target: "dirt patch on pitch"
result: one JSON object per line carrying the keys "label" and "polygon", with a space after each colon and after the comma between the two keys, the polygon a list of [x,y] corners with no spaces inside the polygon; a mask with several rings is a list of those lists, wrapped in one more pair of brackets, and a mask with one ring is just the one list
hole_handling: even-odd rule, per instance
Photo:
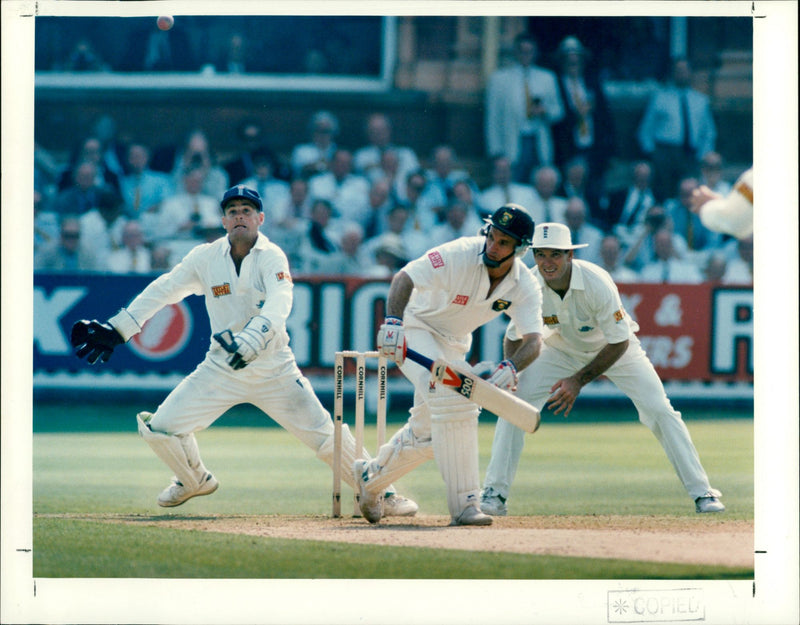
{"label": "dirt patch on pitch", "polygon": [[426,515],[405,519],[385,519],[373,526],[362,519],[296,516],[166,516],[116,517],[115,522],[143,523],[166,527],[277,538],[443,549],[620,559],[627,560],[753,567],[754,530],[753,521],[726,520],[721,516],[700,516],[696,518],[604,516],[576,517],[496,517],[491,527],[448,527],[449,517]]}

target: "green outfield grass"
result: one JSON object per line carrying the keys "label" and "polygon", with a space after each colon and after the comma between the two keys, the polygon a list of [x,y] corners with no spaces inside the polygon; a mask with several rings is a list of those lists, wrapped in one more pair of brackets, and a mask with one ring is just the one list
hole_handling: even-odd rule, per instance
{"label": "green outfield grass", "polygon": [[[215,495],[196,499],[172,512],[158,507],[154,500],[171,475],[137,434],[132,414],[124,411],[131,424],[128,432],[35,432],[33,446],[34,577],[240,577],[293,578],[314,571],[314,577],[409,577],[409,571],[422,570],[431,578],[461,578],[467,570],[471,578],[739,578],[752,577],[752,570],[565,558],[458,552],[394,548],[283,540],[147,527],[126,526],[81,519],[82,514],[198,516],[209,515],[326,515],[330,512],[331,472],[313,453],[282,429],[274,427],[213,427],[197,434],[204,461],[222,483]],[[696,517],[694,508],[653,435],[632,416],[631,422],[571,423],[559,417],[547,417],[540,431],[528,438],[509,504],[512,515],[623,515]],[[712,484],[724,492],[725,519],[753,519],[753,418],[698,419],[684,411],[684,416]],[[417,500],[425,514],[447,515],[443,486],[435,462],[429,462],[397,482],[398,489]],[[480,424],[481,476],[488,463],[494,425],[491,421]],[[366,429],[366,446],[374,448],[375,428]],[[121,407],[104,409],[112,417]],[[345,486],[345,501],[352,492]]]}

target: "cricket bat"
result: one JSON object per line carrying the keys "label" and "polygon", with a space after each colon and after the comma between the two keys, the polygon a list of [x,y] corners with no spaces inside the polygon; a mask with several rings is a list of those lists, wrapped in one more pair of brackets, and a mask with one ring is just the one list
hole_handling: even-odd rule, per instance
{"label": "cricket bat", "polygon": [[406,357],[429,370],[437,382],[529,433],[535,432],[539,427],[541,418],[540,411],[511,393],[497,387],[463,367],[459,367],[439,358],[435,361],[412,349],[406,348]]}

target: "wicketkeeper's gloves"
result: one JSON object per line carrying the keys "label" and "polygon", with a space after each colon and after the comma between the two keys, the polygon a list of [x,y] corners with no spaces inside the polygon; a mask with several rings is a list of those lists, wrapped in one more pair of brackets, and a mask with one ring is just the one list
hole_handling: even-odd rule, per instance
{"label": "wicketkeeper's gloves", "polygon": [[101,323],[96,320],[79,320],[72,326],[70,340],[78,358],[86,358],[90,364],[94,364],[98,359],[102,362],[107,362],[116,346],[124,343],[124,339],[110,323]]}

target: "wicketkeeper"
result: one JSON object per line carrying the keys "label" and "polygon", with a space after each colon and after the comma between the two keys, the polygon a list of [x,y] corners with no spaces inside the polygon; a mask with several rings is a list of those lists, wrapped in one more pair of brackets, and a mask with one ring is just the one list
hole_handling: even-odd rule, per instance
{"label": "wicketkeeper", "polygon": [[[285,325],[292,306],[293,286],[285,253],[258,230],[264,220],[261,198],[256,191],[240,184],[226,191],[221,201],[222,223],[228,235],[213,242],[196,246],[177,266],[148,285],[132,302],[104,323],[82,320],[75,323],[70,337],[77,355],[91,363],[108,361],[115,347],[129,340],[162,308],[192,295],[204,295],[213,337],[204,361],[172,391],[154,413],[142,412],[137,415],[138,432],[161,460],[175,473],[172,481],[157,498],[159,506],[178,506],[194,496],[213,494],[220,484],[202,462],[194,432],[207,428],[232,406],[247,402],[257,407],[313,450],[320,459],[333,466],[333,421],[296,364]],[[417,504],[399,495],[389,485],[383,503],[386,515],[411,516],[417,512]],[[343,432],[343,453],[350,466],[355,459],[355,439],[346,427]],[[351,475],[346,476],[349,485],[355,486]]]}

